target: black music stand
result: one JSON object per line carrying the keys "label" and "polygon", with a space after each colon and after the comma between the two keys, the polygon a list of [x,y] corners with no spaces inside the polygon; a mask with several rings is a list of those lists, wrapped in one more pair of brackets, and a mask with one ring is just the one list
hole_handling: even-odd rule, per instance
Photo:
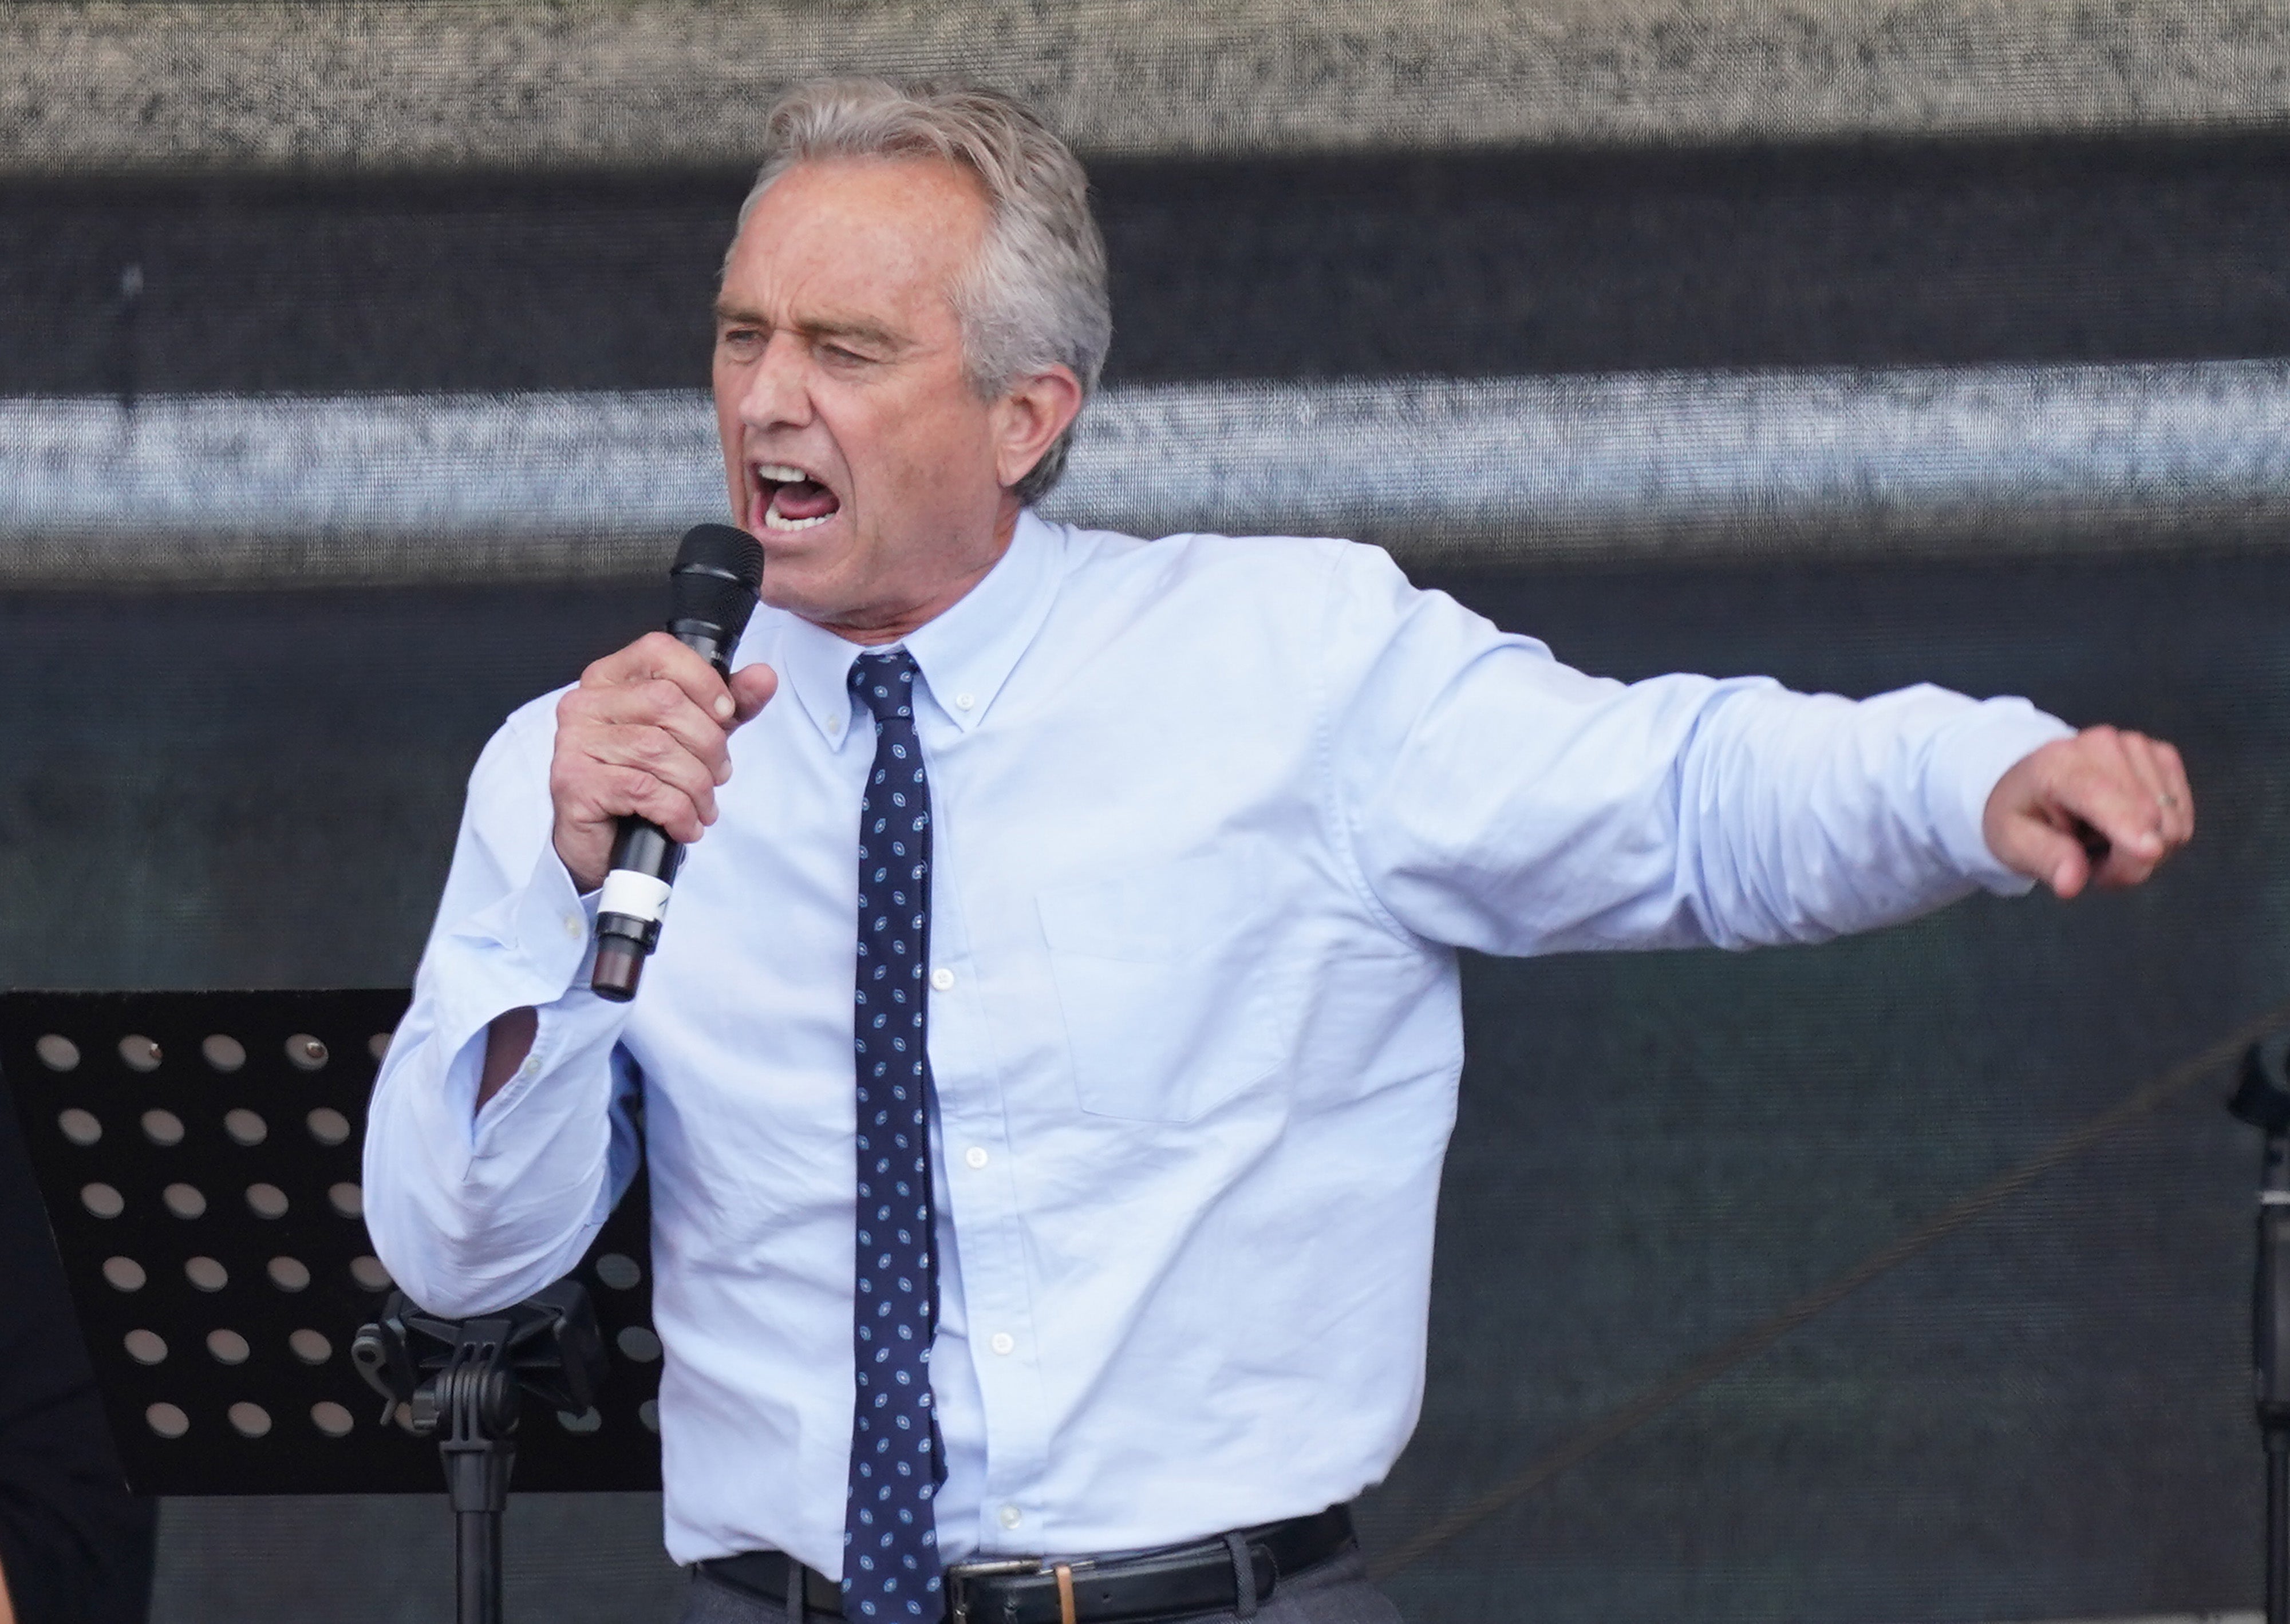
{"label": "black music stand", "polygon": [[2290,1624],[2290,1031],[2263,1037],[2246,1052],[2236,1092],[2228,1103],[2230,1113],[2264,1132],[2257,1219],[2256,1266],[2253,1302],[2253,1347],[2255,1409],[2266,1459],[2265,1624]]}
{"label": "black music stand", "polygon": [[[0,1071],[16,1106],[130,1487],[150,1495],[436,1492],[439,1445],[420,1432],[411,1401],[383,1406],[352,1356],[362,1327],[419,1320],[373,1256],[362,1219],[361,1156],[367,1095],[407,995],[398,991],[0,994]],[[641,1172],[571,1277],[589,1286],[605,1362],[589,1393],[586,1412],[531,1414],[515,1434],[519,1487],[548,1491],[657,1490],[659,1342],[650,1325],[648,1202]]]}

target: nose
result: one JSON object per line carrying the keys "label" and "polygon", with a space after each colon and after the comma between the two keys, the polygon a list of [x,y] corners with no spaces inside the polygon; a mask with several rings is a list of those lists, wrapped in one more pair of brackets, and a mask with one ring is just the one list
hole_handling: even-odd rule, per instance
{"label": "nose", "polygon": [[781,331],[773,334],[748,379],[738,406],[743,426],[758,430],[804,426],[812,416],[802,340],[796,335]]}

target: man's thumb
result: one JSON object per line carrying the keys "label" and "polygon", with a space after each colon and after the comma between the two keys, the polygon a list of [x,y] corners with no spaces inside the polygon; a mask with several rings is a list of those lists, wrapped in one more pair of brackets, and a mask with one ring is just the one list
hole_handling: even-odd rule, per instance
{"label": "man's thumb", "polygon": [[2014,844],[2019,850],[2002,854],[2009,866],[2046,884],[2062,900],[2074,898],[2089,884],[2093,863],[2082,843],[2072,834],[2032,816],[2018,820]]}
{"label": "man's thumb", "polygon": [[730,676],[728,685],[735,702],[736,709],[731,726],[735,728],[751,719],[761,711],[774,695],[779,680],[773,668],[761,662],[741,668]]}

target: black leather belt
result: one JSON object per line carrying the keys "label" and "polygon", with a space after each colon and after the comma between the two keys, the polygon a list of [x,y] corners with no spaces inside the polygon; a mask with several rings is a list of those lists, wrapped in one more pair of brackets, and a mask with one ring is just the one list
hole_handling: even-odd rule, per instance
{"label": "black leather belt", "polygon": [[[1341,1554],[1355,1538],[1349,1507],[1338,1506],[1315,1515],[1244,1530],[1196,1543],[1109,1558],[984,1558],[954,1564],[946,1572],[950,1624],[1133,1624],[1237,1610],[1246,1613],[1270,1596],[1280,1580]],[[698,1565],[710,1578],[769,1603],[785,1606],[790,1567],[800,1572],[808,1610],[841,1617],[839,1586],[774,1550],[708,1560]],[[1238,1576],[1245,1560],[1253,1593],[1244,1602]]]}
{"label": "black leather belt", "polygon": [[780,1606],[787,1604],[789,1571],[792,1566],[801,1574],[805,1606],[810,1612],[841,1617],[840,1585],[776,1550],[760,1550],[701,1561],[697,1565],[703,1574],[734,1589]]}

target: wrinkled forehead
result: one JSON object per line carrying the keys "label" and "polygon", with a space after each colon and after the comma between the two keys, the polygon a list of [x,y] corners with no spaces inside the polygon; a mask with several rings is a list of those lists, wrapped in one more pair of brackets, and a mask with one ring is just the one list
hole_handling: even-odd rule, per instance
{"label": "wrinkled forehead", "polygon": [[795,315],[794,307],[826,307],[904,322],[950,314],[954,283],[979,251],[990,213],[983,185],[966,167],[935,158],[835,158],[802,162],[781,174],[759,196],[727,256],[722,291],[725,305],[777,319]]}

